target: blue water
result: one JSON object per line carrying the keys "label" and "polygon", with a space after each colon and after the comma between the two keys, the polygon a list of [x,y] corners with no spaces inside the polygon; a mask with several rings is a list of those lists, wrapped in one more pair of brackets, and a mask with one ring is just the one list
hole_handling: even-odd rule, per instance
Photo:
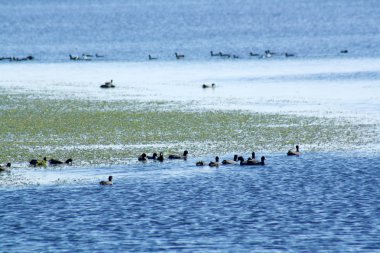
{"label": "blue water", "polygon": [[[140,252],[161,251],[184,252],[380,252],[380,166],[379,147],[377,142],[360,153],[356,151],[322,153],[307,151],[300,157],[288,157],[284,154],[267,153],[267,166],[251,168],[237,166],[223,166],[219,168],[195,167],[197,159],[212,160],[212,156],[191,158],[187,161],[150,162],[146,164],[131,162],[121,165],[103,165],[82,167],[35,169],[20,166],[0,175],[0,252]],[[255,107],[274,104],[277,113],[282,105],[280,101],[292,101],[294,94],[300,94],[301,101],[318,102],[324,110],[331,110],[312,87],[304,85],[295,92],[265,85],[262,80],[273,81],[276,85],[285,81],[289,83],[330,81],[332,85],[319,86],[328,95],[332,95],[327,86],[335,87],[354,81],[349,92],[363,96],[364,107],[351,106],[356,100],[342,91],[336,92],[346,100],[330,98],[363,117],[374,110],[378,118],[378,100],[376,95],[379,72],[370,66],[374,61],[363,61],[364,68],[333,71],[336,59],[378,58],[380,54],[380,2],[376,0],[336,1],[304,0],[173,1],[163,0],[136,1],[111,0],[107,1],[73,0],[56,1],[38,0],[0,1],[0,57],[24,57],[32,54],[41,65],[30,69],[19,63],[3,60],[0,75],[9,74],[0,80],[4,92],[10,92],[18,85],[30,92],[46,94],[46,86],[57,91],[60,82],[70,81],[85,94],[93,92],[93,83],[108,80],[110,73],[119,80],[121,88],[130,82],[138,84],[143,88],[169,82],[169,89],[179,94],[185,91],[181,98],[193,95],[185,86],[176,85],[190,82],[199,88],[202,80],[215,80],[219,74],[218,90],[210,94],[224,93],[220,101],[232,98],[238,110],[247,105],[236,98],[236,84],[229,81],[229,71],[235,73],[237,80],[246,78],[246,85],[255,85],[255,90],[267,91],[263,100],[256,102]],[[293,69],[286,64],[250,65],[240,61],[256,71],[254,76],[239,76],[240,65],[213,65],[207,69],[208,62],[227,60],[210,56],[210,50],[238,55],[242,60],[259,60],[249,56],[249,52],[262,53],[266,50],[281,53],[270,58],[285,59],[283,52],[293,53],[313,71],[291,76]],[[150,67],[134,68],[127,64],[116,67],[108,62],[147,62],[149,53],[161,61],[175,61],[174,52],[186,54],[187,69],[195,68],[196,73],[162,65],[154,65],[153,85],[144,79]],[[87,70],[80,67],[74,77],[66,75],[67,68],[58,65],[43,63],[69,62],[68,54],[79,55],[84,54],[103,54],[105,58],[93,58],[104,63],[91,65]],[[114,175],[114,186],[101,187],[97,183],[110,175]],[[333,59],[333,63],[308,65],[308,59]],[[171,76],[180,73],[180,81],[164,76],[170,70]],[[14,76],[26,77],[32,82],[18,82]],[[308,104],[299,103],[296,110],[303,110]],[[4,64],[16,64],[14,69],[4,68]],[[333,70],[318,72],[322,65]],[[89,82],[90,73],[98,73],[93,79]],[[215,68],[220,68],[226,75],[221,75]],[[272,69],[280,72],[272,77]],[[365,88],[356,91],[355,85]],[[339,53],[347,48],[348,54]],[[279,93],[283,96],[272,97]]]}
{"label": "blue water", "polygon": [[[292,0],[288,1],[276,0],[262,1],[258,0],[220,1],[203,0],[199,1],[170,1],[166,0],[134,1],[113,0],[107,1],[74,0],[54,1],[38,0],[32,1],[22,0],[0,2],[0,35],[0,56],[12,56],[21,57],[29,55],[36,57],[36,61],[48,62],[69,61],[68,55],[94,54],[98,53],[107,57],[94,60],[105,61],[146,61],[149,54],[162,60],[175,60],[174,52],[184,53],[187,60],[215,60],[220,58],[210,56],[210,50],[238,55],[241,58],[249,59],[249,52],[262,53],[267,50],[279,53],[295,53],[297,57],[356,57],[360,56],[371,57],[380,55],[380,28],[378,24],[380,17],[380,3],[376,0],[358,0],[354,1],[338,0],[331,1],[309,0]],[[341,55],[340,50],[348,50],[348,54]]]}
{"label": "blue water", "polygon": [[1,208],[0,239],[2,252],[127,252],[169,251],[182,252],[285,252],[380,252],[380,178],[379,174],[380,164],[378,157],[370,154],[348,154],[306,153],[299,157],[288,157],[283,154],[267,154],[267,165],[263,167],[250,167],[231,165],[217,168],[195,167],[195,160],[139,163],[94,170],[95,175],[101,170],[105,178],[111,173],[114,177],[114,186],[98,186],[97,181],[89,180],[70,184],[31,186],[3,190],[0,196]]}

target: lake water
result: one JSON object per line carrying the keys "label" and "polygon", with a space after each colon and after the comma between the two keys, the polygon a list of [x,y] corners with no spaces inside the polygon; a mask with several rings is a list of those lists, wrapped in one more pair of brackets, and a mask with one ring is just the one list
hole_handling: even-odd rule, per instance
{"label": "lake water", "polygon": [[293,53],[300,57],[332,57],[339,56],[341,50],[348,50],[348,55],[358,57],[364,56],[375,57],[380,56],[380,29],[377,22],[380,18],[380,6],[376,0],[347,1],[343,0],[325,1],[312,0],[308,1],[294,0],[286,1],[276,0],[260,1],[256,0],[222,1],[215,2],[210,0],[188,1],[149,0],[142,2],[134,0],[124,1],[120,0],[100,1],[80,0],[51,1],[39,0],[31,2],[26,0],[15,0],[10,2],[2,1],[0,17],[2,21],[0,32],[2,34],[0,56],[13,56],[20,57],[33,54],[37,61],[52,62],[69,60],[69,55],[99,54],[107,57],[95,60],[108,61],[146,61],[149,54],[162,60],[175,60],[174,52],[185,54],[185,60],[211,60],[210,50],[238,55],[242,58],[249,59],[249,52],[262,54],[266,50],[281,53]]}
{"label": "lake water", "polygon": [[[324,117],[350,121],[354,124],[373,124],[378,135],[362,142],[370,144],[356,146],[328,143],[319,147],[305,146],[300,157],[286,157],[286,151],[260,150],[257,155],[266,155],[268,165],[251,168],[233,165],[216,168],[194,166],[197,160],[212,161],[216,154],[190,155],[188,160],[140,163],[133,157],[127,157],[124,164],[115,165],[105,162],[96,166],[78,166],[38,169],[32,169],[24,163],[15,163],[11,172],[0,173],[0,252],[148,252],[152,251],[199,252],[380,252],[380,128],[380,29],[377,22],[380,18],[380,4],[376,1],[302,1],[298,0],[284,1],[164,1],[33,1],[17,0],[1,3],[0,56],[21,56],[33,55],[36,59],[30,62],[0,62],[0,92],[14,96],[33,94],[34,98],[109,101],[163,102],[169,110],[173,108],[187,111],[240,110],[252,112]],[[90,61],[69,61],[68,54],[104,54]],[[225,59],[210,56],[210,49],[238,55],[240,59]],[[97,88],[102,82],[114,79],[118,89],[104,91]],[[263,53],[266,49],[280,53],[268,58],[249,57],[249,52]],[[102,187],[97,183],[110,175],[114,176],[114,186]],[[200,88],[203,83],[214,83],[217,88],[204,90]],[[218,154],[222,159],[231,158],[236,150]],[[185,53],[185,59],[177,61],[173,52]],[[147,61],[148,54],[158,57],[158,61]],[[284,52],[295,53],[295,57],[284,57]],[[5,110],[18,106],[11,103]],[[178,109],[178,101],[186,107]],[[346,48],[348,53],[339,53]]]}
{"label": "lake water", "polygon": [[[39,181],[42,185],[38,187],[30,186],[20,189],[3,189],[0,197],[4,210],[1,214],[1,231],[2,252],[38,252],[45,251],[64,252],[74,250],[85,252],[126,251],[136,252],[157,251],[176,251],[193,252],[216,251],[271,252],[283,251],[302,252],[374,252],[380,249],[380,213],[379,188],[380,180],[378,171],[380,164],[378,156],[363,154],[349,154],[314,153],[296,157],[288,157],[284,154],[268,154],[268,166],[251,168],[233,165],[216,168],[194,166],[195,160],[158,162],[125,166],[114,166],[91,168],[92,173],[103,179],[112,174],[115,178],[114,186],[100,187],[94,177],[83,177],[90,172],[76,170],[77,181],[66,182],[50,181],[52,173],[39,170],[29,177]],[[62,169],[61,177],[68,173]]]}

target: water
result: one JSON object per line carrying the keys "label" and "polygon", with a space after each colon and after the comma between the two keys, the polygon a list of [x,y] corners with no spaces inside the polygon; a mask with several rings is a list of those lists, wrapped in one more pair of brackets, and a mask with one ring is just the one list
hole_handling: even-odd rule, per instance
{"label": "water", "polygon": [[[378,170],[380,166],[379,158],[366,154],[348,155],[323,153],[305,154],[299,158],[277,154],[267,154],[268,165],[253,168],[236,165],[223,166],[218,168],[198,167],[194,165],[195,160],[155,162],[144,164],[135,163],[128,166],[107,167],[92,171],[93,176],[88,176],[89,172],[80,171],[76,174],[81,183],[65,184],[53,183],[44,177],[40,178],[41,187],[27,186],[21,189],[4,190],[0,197],[2,206],[7,208],[1,214],[1,230],[2,252],[44,251],[63,252],[74,250],[84,252],[125,251],[135,252],[158,251],[204,252],[209,251],[275,252],[280,251],[307,252],[373,252],[380,249],[380,211]],[[111,172],[114,176],[114,186],[106,187],[97,185],[99,175],[104,180]],[[204,157],[207,162],[212,157]]]}
{"label": "water", "polygon": [[[0,93],[13,98],[25,96],[38,100],[60,99],[64,100],[136,102],[136,107],[152,102],[162,103],[161,110],[204,111],[220,111],[240,110],[256,113],[273,113],[333,118],[338,123],[347,119],[355,125],[373,125],[376,134],[368,135],[371,141],[361,140],[369,146],[351,146],[347,144],[329,142],[317,147],[305,146],[300,157],[290,157],[273,150],[256,150],[267,157],[267,166],[250,168],[234,165],[215,168],[194,166],[197,160],[212,161],[214,156],[201,143],[198,150],[191,150],[189,161],[173,161],[140,163],[128,156],[121,162],[113,165],[112,158],[94,166],[82,161],[68,167],[29,168],[24,161],[14,163],[12,171],[0,173],[0,252],[148,252],[152,251],[201,252],[380,252],[380,179],[379,175],[380,163],[380,93],[379,88],[380,74],[380,29],[378,25],[380,5],[376,0],[346,1],[342,0],[326,1],[277,0],[261,1],[134,1],[73,1],[17,0],[0,2],[1,33],[0,56],[34,56],[36,60],[25,62],[0,61]],[[126,145],[115,143],[58,147],[79,152],[110,149],[124,152]],[[68,54],[81,55],[83,53],[105,55],[91,61],[69,62]],[[210,56],[210,50],[238,55],[240,59],[225,59]],[[270,58],[249,57],[249,52],[262,54],[266,49],[279,53]],[[116,90],[99,90],[99,85],[111,79],[115,80]],[[114,186],[101,187],[97,183],[110,175],[114,176]],[[20,109],[16,98],[0,110]],[[216,89],[201,90],[201,84],[216,82]],[[146,148],[168,149],[167,145],[154,143]],[[173,52],[185,53],[185,59],[177,62]],[[220,152],[222,159],[231,158],[236,150],[230,150],[227,154]],[[0,152],[7,148],[7,138],[1,139]],[[148,54],[158,57],[157,61],[148,61]],[[296,57],[286,58],[284,52],[295,53]],[[339,53],[347,48],[348,54]]]}
{"label": "water", "polygon": [[119,0],[103,1],[75,0],[55,1],[38,0],[32,2],[25,0],[17,0],[10,2],[0,2],[2,24],[0,31],[2,35],[0,56],[21,56],[34,55],[37,61],[52,62],[69,60],[68,54],[78,55],[98,53],[107,57],[95,59],[99,61],[146,61],[149,53],[163,61],[175,60],[174,52],[184,53],[189,60],[211,60],[210,50],[238,55],[242,58],[249,59],[249,52],[262,53],[267,49],[279,53],[294,53],[299,57],[333,57],[342,56],[339,51],[347,49],[349,56],[361,56],[376,57],[380,55],[378,19],[380,19],[380,6],[376,0],[347,1],[343,0],[325,1],[312,0],[308,1],[295,0],[287,1],[276,0],[264,1],[251,1],[247,0],[214,2],[209,0],[195,1],[170,1],[166,0],[150,1],[123,1]]}

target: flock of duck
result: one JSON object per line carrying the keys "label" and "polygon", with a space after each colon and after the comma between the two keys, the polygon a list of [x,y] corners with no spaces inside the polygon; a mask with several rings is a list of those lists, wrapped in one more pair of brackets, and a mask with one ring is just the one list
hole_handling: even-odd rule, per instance
{"label": "flock of duck", "polygon": [[[255,153],[256,152],[252,152],[252,156],[245,160],[243,156],[239,156],[236,154],[232,160],[223,160],[221,163],[218,156],[215,157],[215,161],[207,162],[202,161],[198,161],[194,164],[197,166],[203,166],[218,167],[224,165],[240,164],[240,166],[264,166],[266,160],[265,156],[261,156],[260,160],[256,160]],[[152,156],[148,156],[145,152],[138,157],[138,161],[145,162],[150,160],[163,161],[166,159],[172,160],[177,159],[181,159],[186,160],[189,153],[186,149],[181,155],[169,155],[165,158],[162,152],[158,154],[154,152]],[[298,145],[296,145],[296,150],[289,150],[287,153],[288,156],[298,156],[301,154]],[[102,181],[98,183],[101,185],[113,185],[113,180],[112,182],[113,177],[109,176],[108,180]]]}
{"label": "flock of duck", "polygon": [[[239,164],[242,166],[264,166],[266,160],[265,156],[261,156],[260,160],[256,160],[255,153],[256,152],[252,152],[252,155],[246,161],[243,157],[236,154],[232,160],[223,160],[221,163],[218,156],[215,157],[215,161],[212,161],[208,163],[203,161],[198,161],[194,164],[197,166],[203,166],[218,167],[222,165],[226,165]],[[182,154],[172,154],[165,157],[164,156],[162,151],[158,154],[154,152],[152,156],[148,156],[146,153],[142,153],[137,159],[141,162],[146,162],[150,160],[153,160],[162,162],[166,159],[173,160],[177,159],[181,159],[186,160],[189,153],[186,149]],[[35,167],[41,167],[63,165],[72,165],[73,161],[71,158],[65,161],[61,161],[56,159],[51,159],[47,160],[45,156],[43,159],[33,159],[29,161],[29,165]],[[287,153],[288,156],[298,156],[301,154],[299,150],[299,146],[296,144],[296,150],[289,150]],[[99,182],[100,185],[113,185],[112,176],[109,176],[108,180]],[[11,162],[4,165],[0,165],[0,172],[7,171],[11,166]]]}
{"label": "flock of duck", "polygon": [[[33,167],[45,167],[49,165],[51,166],[62,165],[66,164],[67,165],[72,165],[73,160],[71,158],[66,160],[67,161],[62,161],[55,159],[49,159],[48,161],[46,157],[42,158],[44,159],[31,159],[33,160],[29,161],[29,165]],[[11,163],[8,163],[4,165],[0,165],[0,172],[5,171],[6,171],[11,167]]]}
{"label": "flock of duck", "polygon": [[[270,50],[266,50],[262,53],[258,52],[249,52],[248,57],[251,58],[253,57],[261,59],[270,58],[275,56],[292,57],[296,56],[296,54],[292,53],[285,52],[281,53],[274,52]],[[92,61],[93,59],[106,57],[105,55],[97,54],[99,53],[93,54],[88,54],[84,53],[81,55],[75,55],[69,54],[69,59],[72,61]],[[210,51],[210,57],[216,57],[224,59],[237,59],[241,58],[238,54],[225,53],[220,51],[218,52]],[[27,61],[36,59],[30,55],[26,57],[0,57],[0,61],[4,60],[15,61]],[[174,55],[177,60],[185,59],[185,55],[177,52],[175,52]],[[148,60],[157,60],[160,58],[157,56],[152,56],[150,53],[148,56]],[[347,54],[348,50],[345,49],[340,51],[341,54]]]}
{"label": "flock of duck", "polygon": [[33,56],[29,55],[30,56],[22,57],[23,58],[16,57],[12,56],[14,57],[0,57],[0,61],[4,60],[13,61],[24,61],[33,60],[34,58]]}

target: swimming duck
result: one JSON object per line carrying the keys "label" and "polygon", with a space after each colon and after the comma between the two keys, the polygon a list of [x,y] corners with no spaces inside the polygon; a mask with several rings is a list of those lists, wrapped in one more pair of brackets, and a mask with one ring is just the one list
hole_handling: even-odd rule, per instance
{"label": "swimming duck", "polygon": [[299,156],[301,154],[299,150],[299,146],[297,144],[296,147],[296,151],[290,150],[287,152],[287,155],[290,156]]}
{"label": "swimming duck", "polygon": [[182,59],[186,56],[182,54],[178,54],[176,51],[175,53],[176,59]]}
{"label": "swimming duck", "polygon": [[216,54],[214,53],[212,52],[214,51],[210,51],[210,53],[212,57],[219,56],[220,56],[217,52]]}
{"label": "swimming duck", "polygon": [[174,154],[168,156],[169,159],[185,159],[186,161],[188,153],[188,152],[186,149],[183,154],[184,155],[174,155],[176,154],[172,155]]}
{"label": "swimming duck", "polygon": [[148,159],[151,159],[156,160],[158,155],[157,153],[153,153],[153,155],[151,156],[147,156]]}
{"label": "swimming duck", "polygon": [[238,161],[240,161],[240,165],[247,165],[247,161],[245,161],[244,157],[240,156],[238,157]]}
{"label": "swimming duck", "polygon": [[70,60],[80,60],[80,57],[78,56],[74,56],[70,54],[69,53]]}
{"label": "swimming duck", "polygon": [[286,51],[285,56],[286,57],[294,57],[295,55],[291,53],[287,53]]}
{"label": "swimming duck", "polygon": [[221,164],[219,162],[219,158],[217,155],[215,158],[215,162],[213,162],[213,161],[209,163],[209,166],[212,167],[217,167]]}
{"label": "swimming duck", "polygon": [[102,88],[113,88],[116,86],[113,84],[113,80],[109,81],[111,82],[104,82],[106,83],[100,86]]}
{"label": "swimming duck", "polygon": [[248,161],[257,162],[260,162],[256,160],[255,157],[255,152],[252,152],[252,157],[250,157],[246,160]]}
{"label": "swimming duck", "polygon": [[153,57],[149,54],[148,56],[149,60],[157,60],[158,58],[157,57]]}
{"label": "swimming duck", "polygon": [[42,160],[34,159],[33,159],[30,161],[30,165],[35,166],[33,167],[40,166],[46,166],[47,164],[47,160],[45,156]]}
{"label": "swimming duck", "polygon": [[234,158],[233,160],[224,160],[223,159],[222,164],[236,164],[238,160],[238,155],[236,154],[235,153]]}
{"label": "swimming duck", "polygon": [[263,155],[261,158],[261,162],[259,162],[255,160],[253,161],[254,160],[250,160],[244,161],[244,159],[240,160],[240,165],[246,166],[257,165],[265,165],[265,158]]}
{"label": "swimming duck", "polygon": [[164,157],[162,152],[160,152],[160,153],[156,160],[161,161],[161,162],[164,161]]}
{"label": "swimming duck", "polygon": [[260,56],[258,53],[254,53],[250,52],[250,56],[257,56],[255,57]]}
{"label": "swimming duck", "polygon": [[226,54],[221,52],[219,52],[219,56],[221,57],[225,57],[229,58],[232,56],[230,54]]}
{"label": "swimming duck", "polygon": [[202,87],[203,88],[215,88],[215,83],[213,83],[210,85],[203,84]]}
{"label": "swimming duck", "polygon": [[198,161],[197,163],[196,161],[196,166],[204,166],[207,164],[203,161]]}
{"label": "swimming duck", "polygon": [[7,163],[6,165],[0,165],[0,173],[2,171],[6,171],[7,169],[11,167],[11,163]]}
{"label": "swimming duck", "polygon": [[148,161],[148,159],[146,153],[144,153],[138,157],[138,161]]}
{"label": "swimming duck", "polygon": [[56,159],[51,159],[48,161],[50,165],[60,165],[66,163],[64,164],[72,165],[72,159],[70,159],[72,158],[68,159],[64,162],[61,161]]}
{"label": "swimming duck", "polygon": [[110,176],[109,175],[108,181],[102,181],[98,183],[101,185],[112,185],[113,184],[112,179],[114,177]]}

